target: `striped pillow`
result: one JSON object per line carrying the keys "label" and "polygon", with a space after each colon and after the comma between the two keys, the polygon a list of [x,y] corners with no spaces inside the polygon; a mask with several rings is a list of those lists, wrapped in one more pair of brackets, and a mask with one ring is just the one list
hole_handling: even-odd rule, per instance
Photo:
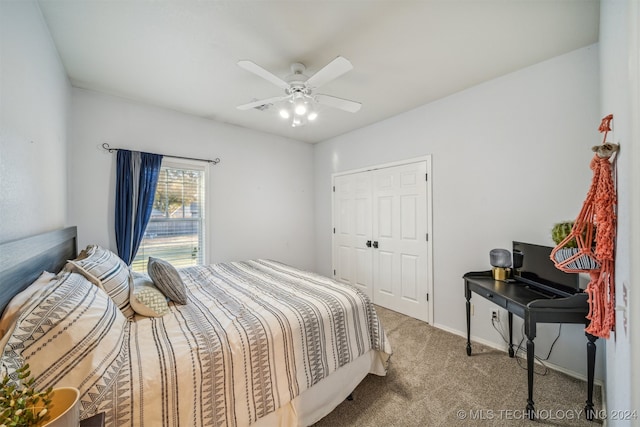
{"label": "striped pillow", "polygon": [[[581,272],[593,270],[598,270],[600,266],[596,259],[583,253],[582,255],[578,256],[564,266],[564,270],[572,270],[576,272]],[[559,264],[573,257],[581,251],[577,248],[560,248],[555,254],[555,261]]]}
{"label": "striped pillow", "polygon": [[131,308],[129,296],[130,292],[129,285],[129,281],[130,271],[128,267],[115,253],[96,245],[89,245],[86,249],[82,251],[75,260],[68,261],[71,266],[70,270],[83,274],[88,280],[102,288],[118,307],[126,317],[130,317],[134,315],[134,310]]}
{"label": "striped pillow", "polygon": [[149,257],[147,269],[150,277],[153,281],[156,287],[162,291],[169,299],[178,304],[187,304],[187,293],[186,288],[178,272],[169,262],[153,257]]}
{"label": "striped pillow", "polygon": [[48,286],[44,292],[34,295],[22,311],[1,355],[0,363],[10,374],[27,362],[37,388],[72,386],[80,389],[80,414],[82,418],[91,415],[105,395],[113,395],[119,384],[120,372],[127,367],[129,322],[102,289],[91,284],[83,275],[63,270],[56,283]]}

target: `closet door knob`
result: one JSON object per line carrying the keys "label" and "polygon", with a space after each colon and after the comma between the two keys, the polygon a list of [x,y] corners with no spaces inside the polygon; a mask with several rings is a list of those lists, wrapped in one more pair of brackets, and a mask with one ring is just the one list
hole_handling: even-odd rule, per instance
{"label": "closet door knob", "polygon": [[379,244],[378,246],[378,241],[374,241],[373,243],[373,247],[376,248],[378,248]]}
{"label": "closet door knob", "polygon": [[366,246],[370,248],[372,245],[371,239],[370,241],[369,239],[366,243]]}

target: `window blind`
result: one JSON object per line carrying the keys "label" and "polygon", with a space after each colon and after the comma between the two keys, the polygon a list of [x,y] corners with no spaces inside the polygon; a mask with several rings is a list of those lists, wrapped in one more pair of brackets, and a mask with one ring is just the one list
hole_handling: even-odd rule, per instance
{"label": "window blind", "polygon": [[203,263],[205,203],[204,196],[204,169],[185,167],[176,167],[162,166],[154,199],[152,213],[137,254],[132,264],[133,271],[146,271],[147,261],[150,256],[163,259],[169,262],[177,268],[195,265]]}

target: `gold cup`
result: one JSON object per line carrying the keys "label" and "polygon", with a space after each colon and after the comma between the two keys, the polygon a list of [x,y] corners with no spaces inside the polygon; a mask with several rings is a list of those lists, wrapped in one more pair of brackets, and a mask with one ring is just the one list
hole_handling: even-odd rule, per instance
{"label": "gold cup", "polygon": [[508,276],[508,273],[509,269],[505,268],[498,267],[494,267],[493,269],[492,267],[492,274],[494,279],[497,280],[506,280]]}

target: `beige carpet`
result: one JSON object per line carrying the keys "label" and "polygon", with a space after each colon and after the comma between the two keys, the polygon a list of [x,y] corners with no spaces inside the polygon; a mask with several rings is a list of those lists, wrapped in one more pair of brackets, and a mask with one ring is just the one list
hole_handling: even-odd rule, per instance
{"label": "beige carpet", "polygon": [[[534,375],[534,399],[539,418],[534,422],[522,419],[527,399],[527,372],[519,366],[516,360],[508,357],[507,353],[474,343],[472,357],[466,355],[466,339],[430,326],[425,323],[386,309],[377,308],[394,351],[386,378],[369,374],[353,393],[354,400],[343,402],[331,413],[317,423],[314,427],[367,426],[569,426],[579,425],[597,427],[603,423],[599,420],[589,422],[585,420],[586,383],[550,369],[546,375]],[[595,411],[602,409],[600,386],[594,386]]]}

